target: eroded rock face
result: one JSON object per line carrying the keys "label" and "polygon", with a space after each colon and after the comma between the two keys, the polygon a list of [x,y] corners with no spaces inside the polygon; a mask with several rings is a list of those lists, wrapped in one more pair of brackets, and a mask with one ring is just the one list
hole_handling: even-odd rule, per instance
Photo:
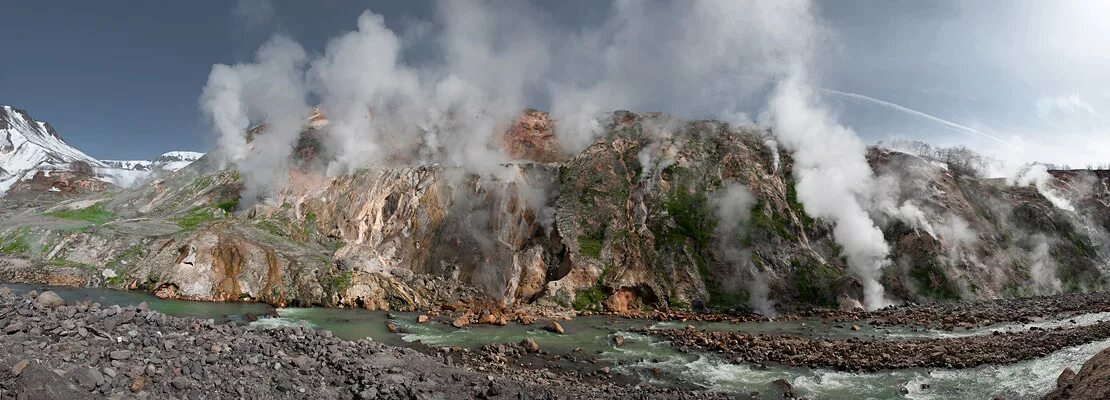
{"label": "eroded rock face", "polygon": [[1105,349],[1086,361],[1078,373],[1072,372],[1068,374],[1069,369],[1063,372],[1057,381],[1057,387],[1043,398],[1047,400],[1086,399],[1101,399],[1110,398],[1110,349]]}
{"label": "eroded rock face", "polygon": [[528,110],[523,113],[509,130],[503,135],[504,149],[510,158],[516,160],[527,160],[547,163],[563,161],[567,158],[554,131],[554,123],[547,113],[534,110]]}
{"label": "eroded rock face", "polygon": [[[238,175],[207,156],[189,167],[147,185],[104,198],[89,198],[19,215],[9,229],[0,229],[0,244],[17,233],[33,241],[25,253],[37,261],[17,268],[0,266],[0,273],[30,279],[71,276],[81,283],[144,288],[165,296],[210,300],[254,300],[286,305],[313,304],[401,310],[422,309],[480,292],[506,308],[530,304],[632,313],[642,309],[747,309],[755,272],[764,280],[769,299],[780,306],[859,307],[863,288],[846,268],[828,223],[810,218],[794,193],[793,158],[768,141],[769,133],[710,121],[680,121],[661,114],[614,113],[606,134],[577,155],[562,155],[548,115],[529,111],[505,135],[505,148],[516,161],[484,175],[440,165],[379,167],[330,178],[307,167],[291,172],[287,186],[274,198],[263,201],[240,200]],[[881,280],[890,297],[909,301],[990,298],[1102,288],[1106,251],[1085,223],[1110,214],[1109,175],[1062,173],[1052,187],[1075,199],[1075,214],[1055,207],[1034,188],[957,175],[938,162],[878,148],[868,155],[877,179],[872,212],[894,254]],[[729,237],[721,233],[713,203],[725,186],[744,188],[753,198],[748,223]],[[19,231],[39,222],[41,212],[85,207],[103,201],[113,220],[103,225],[68,223]],[[1050,268],[1058,281],[1037,282],[1034,277]],[[923,212],[920,221],[908,217],[911,207]]]}

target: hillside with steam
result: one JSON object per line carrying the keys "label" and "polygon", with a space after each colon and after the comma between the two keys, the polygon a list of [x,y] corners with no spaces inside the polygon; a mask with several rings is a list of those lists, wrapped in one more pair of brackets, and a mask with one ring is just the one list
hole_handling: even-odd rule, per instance
{"label": "hillside with steam", "polygon": [[[980,178],[966,169],[968,159],[871,147],[865,154],[865,173],[874,182],[855,205],[875,230],[844,230],[850,223],[835,192],[834,174],[809,183],[810,175],[825,173],[763,128],[712,121],[687,121],[656,113],[615,112],[602,119],[604,133],[579,153],[567,153],[548,115],[528,110],[491,145],[507,160],[479,173],[445,164],[383,165],[331,176],[326,165],[341,156],[320,141],[331,122],[317,113],[299,132],[277,190],[270,196],[253,196],[243,167],[226,167],[217,151],[179,171],[137,188],[75,197],[42,206],[6,199],[0,240],[0,276],[7,280],[143,288],[161,296],[205,300],[256,300],[281,305],[341,305],[380,309],[425,309],[455,300],[489,296],[505,306],[539,305],[569,309],[624,312],[653,309],[751,310],[766,314],[809,307],[875,307],[876,298],[883,303],[1002,298],[1104,289],[1106,284],[1108,191],[1105,171],[1049,171],[1033,166],[1011,179]],[[252,131],[253,142],[273,133],[263,126]]]}

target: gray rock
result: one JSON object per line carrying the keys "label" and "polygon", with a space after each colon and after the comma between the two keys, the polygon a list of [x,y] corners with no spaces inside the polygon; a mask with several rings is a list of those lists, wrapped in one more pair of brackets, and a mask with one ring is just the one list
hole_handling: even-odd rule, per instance
{"label": "gray rock", "polygon": [[302,355],[295,358],[291,361],[300,369],[305,369],[309,368],[311,359],[307,355]]}
{"label": "gray rock", "polygon": [[87,398],[88,394],[83,392],[68,379],[54,371],[36,363],[23,370],[14,386],[14,393],[21,393],[19,398],[30,400],[63,399],[78,399]]}
{"label": "gray rock", "polygon": [[[29,364],[29,360],[23,359],[14,365],[11,370],[12,375],[18,377],[22,372]],[[10,293],[10,288],[9,291]]]}
{"label": "gray rock", "polygon": [[113,351],[109,353],[109,357],[113,360],[124,360],[128,359],[132,356],[132,352],[128,350],[116,350],[118,351]]}
{"label": "gray rock", "polygon": [[172,386],[176,389],[181,390],[187,388],[189,385],[188,377],[180,376],[172,380]]}
{"label": "gray rock", "polygon": [[24,330],[26,326],[23,322],[17,321],[11,323],[4,328],[4,332],[7,334],[12,334]]}
{"label": "gray rock", "polygon": [[371,387],[365,389],[358,394],[359,399],[363,400],[378,399],[378,389]]}
{"label": "gray rock", "polygon": [[65,300],[52,291],[45,291],[36,298],[37,305],[38,304],[41,306],[49,308],[53,308],[66,305]]}
{"label": "gray rock", "polygon": [[87,367],[76,367],[71,373],[81,387],[89,391],[95,390],[97,386],[104,382],[104,378],[102,374],[95,369]]}

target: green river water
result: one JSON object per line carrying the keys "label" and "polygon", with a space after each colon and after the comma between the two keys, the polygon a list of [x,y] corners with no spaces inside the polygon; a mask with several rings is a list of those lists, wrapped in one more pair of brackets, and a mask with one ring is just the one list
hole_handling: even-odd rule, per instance
{"label": "green river water", "polygon": [[[274,311],[269,305],[255,303],[217,303],[159,299],[146,293],[92,288],[51,287],[42,285],[3,284],[19,294],[30,290],[53,290],[68,301],[89,300],[106,305],[135,305],[146,300],[150,308],[169,315],[209,318],[222,322],[248,323],[249,315],[264,317],[249,323],[260,328],[297,324],[330,331],[341,338],[356,339],[368,337],[385,344],[406,346],[418,341],[430,346],[459,346],[473,348],[495,343],[516,343],[529,336],[551,354],[570,353],[579,347],[583,355],[591,355],[615,365],[611,370],[655,384],[668,385],[679,383],[745,396],[752,392],[760,392],[760,398],[777,399],[782,397],[769,383],[778,379],[788,379],[798,395],[816,399],[986,399],[999,394],[1009,399],[1037,399],[1055,385],[1055,379],[1063,368],[1070,367],[1077,370],[1085,360],[1110,345],[1110,340],[1064,349],[1042,358],[1011,364],[955,370],[939,369],[909,369],[868,373],[849,373],[830,370],[730,363],[711,353],[691,354],[679,352],[663,340],[629,332],[634,327],[680,328],[690,324],[702,329],[743,331],[749,333],[786,334],[813,337],[851,337],[892,340],[986,334],[998,331],[1092,323],[1110,318],[1110,313],[1090,314],[1063,321],[1048,321],[1024,325],[999,325],[969,331],[951,332],[877,328],[858,323],[863,328],[856,332],[825,321],[804,321],[741,323],[671,323],[598,316],[581,317],[562,323],[568,334],[558,336],[543,329],[544,324],[495,326],[479,325],[459,329],[437,322],[417,324],[415,313],[394,313],[396,323],[406,333],[394,334],[385,329],[386,313],[352,309],[290,308],[277,309],[278,318],[264,318]],[[620,348],[611,346],[611,337],[619,334],[627,339]],[[659,377],[651,371],[656,368],[664,372]]]}

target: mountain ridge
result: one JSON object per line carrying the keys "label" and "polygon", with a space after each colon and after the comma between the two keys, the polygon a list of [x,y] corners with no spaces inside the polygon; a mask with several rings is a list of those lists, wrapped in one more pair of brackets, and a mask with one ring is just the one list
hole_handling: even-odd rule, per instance
{"label": "mountain ridge", "polygon": [[92,157],[66,142],[49,123],[34,119],[27,111],[10,105],[0,105],[0,196],[12,189],[57,191],[59,187],[82,188],[101,188],[101,182],[124,187],[132,186],[150,178],[156,171],[175,171],[200,158],[204,153],[180,151],[167,152],[150,161],[100,160]]}

